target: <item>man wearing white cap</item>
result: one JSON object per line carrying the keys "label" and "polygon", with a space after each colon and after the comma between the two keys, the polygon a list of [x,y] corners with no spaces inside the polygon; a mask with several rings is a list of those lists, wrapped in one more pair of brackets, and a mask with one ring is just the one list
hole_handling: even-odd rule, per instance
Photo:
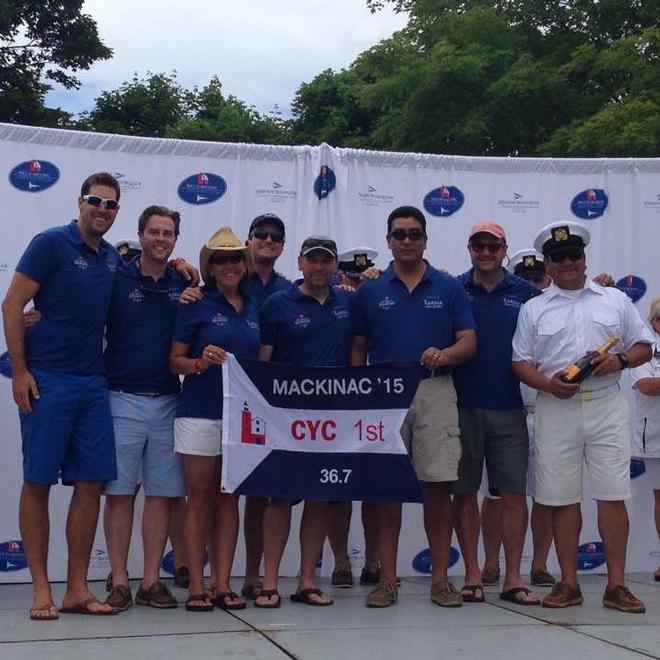
{"label": "man wearing white cap", "polygon": [[[537,454],[535,495],[538,503],[552,508],[555,545],[561,569],[561,580],[543,601],[543,606],[555,608],[581,604],[583,600],[577,577],[577,555],[581,526],[582,464],[586,460],[598,506],[599,531],[604,543],[608,570],[608,583],[603,599],[604,606],[627,612],[642,613],[646,606],[625,587],[624,571],[628,533],[628,517],[624,502],[630,495],[630,445],[627,401],[619,385],[620,370],[646,363],[651,357],[652,335],[627,296],[613,288],[605,288],[587,279],[584,249],[591,239],[587,229],[573,222],[548,224],[537,236],[534,247],[543,253],[545,266],[553,282],[542,294],[522,307],[513,341],[513,370],[523,382],[539,391],[535,412],[535,430]],[[592,360],[595,369],[580,384],[564,382],[567,367],[614,336],[622,339],[615,351],[602,354]]]}

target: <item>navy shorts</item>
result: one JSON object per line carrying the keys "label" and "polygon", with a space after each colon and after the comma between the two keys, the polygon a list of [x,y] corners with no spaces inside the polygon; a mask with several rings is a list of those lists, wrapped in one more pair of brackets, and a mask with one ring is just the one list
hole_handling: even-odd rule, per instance
{"label": "navy shorts", "polygon": [[31,372],[36,381],[41,398],[32,401],[32,413],[20,415],[23,457],[23,472],[25,481],[44,484],[56,484],[60,478],[65,485],[77,481],[102,482],[117,479],[115,445],[106,378],[100,375],[78,376],[48,372],[34,368]]}

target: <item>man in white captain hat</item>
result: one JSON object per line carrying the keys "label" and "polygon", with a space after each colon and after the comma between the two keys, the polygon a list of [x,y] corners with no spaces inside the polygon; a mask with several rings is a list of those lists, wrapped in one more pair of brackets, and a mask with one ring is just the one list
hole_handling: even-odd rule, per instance
{"label": "man in white captain hat", "polygon": [[[619,385],[620,370],[646,363],[651,357],[652,335],[630,300],[620,291],[594,283],[586,277],[585,249],[591,239],[586,227],[570,222],[555,222],[544,227],[535,239],[534,247],[543,254],[545,267],[553,282],[541,295],[529,301],[521,310],[513,343],[512,367],[521,381],[539,391],[535,409],[536,463],[536,502],[552,508],[555,547],[561,568],[561,579],[543,601],[543,606],[556,608],[582,604],[583,599],[577,580],[577,555],[581,526],[582,466],[585,458],[598,507],[599,531],[605,547],[609,580],[603,598],[604,606],[632,613],[645,612],[645,606],[625,585],[624,573],[628,532],[628,517],[624,501],[630,497],[628,405]],[[566,383],[562,379],[568,366],[615,335],[621,339],[614,351],[594,358],[595,371],[579,385]]]}

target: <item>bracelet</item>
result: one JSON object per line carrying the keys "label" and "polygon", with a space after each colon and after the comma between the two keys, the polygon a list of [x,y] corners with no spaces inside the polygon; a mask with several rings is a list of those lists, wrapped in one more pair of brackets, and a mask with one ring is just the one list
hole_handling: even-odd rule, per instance
{"label": "bracelet", "polygon": [[194,374],[195,373],[196,375],[200,375],[202,371],[201,367],[202,365],[202,361],[199,357],[193,361]]}

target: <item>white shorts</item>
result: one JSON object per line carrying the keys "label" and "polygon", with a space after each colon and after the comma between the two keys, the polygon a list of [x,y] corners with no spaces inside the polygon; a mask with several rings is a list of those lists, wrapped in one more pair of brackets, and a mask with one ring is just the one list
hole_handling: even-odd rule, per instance
{"label": "white shorts", "polygon": [[216,456],[221,454],[222,420],[216,420],[201,418],[182,417],[174,419],[174,449],[176,453],[205,456]]}
{"label": "white shorts", "polygon": [[631,452],[628,422],[628,404],[625,396],[619,388],[611,387],[605,396],[584,401],[579,394],[568,400],[561,400],[546,393],[539,393],[535,410],[535,443],[536,447],[535,498],[541,504],[552,506],[563,506],[581,502],[583,478],[582,473],[584,460],[591,479],[595,500],[616,501],[630,499],[630,466]]}

